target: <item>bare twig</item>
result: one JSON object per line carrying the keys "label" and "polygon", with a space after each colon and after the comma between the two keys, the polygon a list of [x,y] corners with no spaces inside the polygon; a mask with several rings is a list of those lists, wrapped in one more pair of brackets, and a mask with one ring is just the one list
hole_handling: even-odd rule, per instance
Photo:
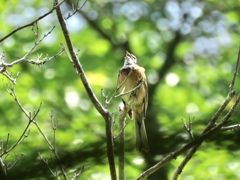
{"label": "bare twig", "polygon": [[11,164],[7,164],[7,170],[9,170],[17,164],[24,155],[25,157],[25,154],[22,154],[19,156],[15,153],[14,152],[15,156],[15,161]]}
{"label": "bare twig", "polygon": [[1,39],[0,38],[0,43],[4,41],[6,39],[11,36],[15,33],[22,29],[24,29],[24,28],[32,26],[37,22],[46,17],[50,14],[58,7],[66,1],[64,0],[54,6],[51,10],[39,17],[33,21],[23,26],[19,27],[7,35],[5,36]]}
{"label": "bare twig", "polygon": [[109,107],[108,106],[112,101],[112,100],[118,97],[120,96],[118,96],[116,97],[116,94],[118,91],[123,85],[131,74],[132,73],[132,69],[130,69],[130,71],[122,83],[117,87],[116,88],[113,94],[109,100],[107,101],[106,99],[105,104],[105,108]]}
{"label": "bare twig", "polygon": [[73,180],[80,176],[84,168],[84,166],[82,167],[81,168],[76,170],[74,173],[73,177],[70,179]]}
{"label": "bare twig", "polygon": [[227,114],[222,120],[222,121],[215,126],[211,129],[205,133],[203,134],[198,138],[183,146],[179,149],[173,152],[166,156],[162,159],[156,164],[141,174],[137,179],[138,180],[143,179],[147,177],[152,174],[159,169],[172,160],[175,159],[181,154],[194,146],[202,142],[206,139],[210,137],[209,136],[215,133],[221,129],[221,127],[225,125],[229,120],[229,119],[235,111],[239,103],[240,99],[240,95],[239,93],[235,102]]}
{"label": "bare twig", "polygon": [[129,121],[125,122],[125,123],[122,129],[119,129],[121,130],[117,133],[118,134],[114,136],[114,139],[118,138],[120,134],[124,129],[125,131],[126,126],[128,125]]}
{"label": "bare twig", "polygon": [[[16,82],[18,77],[20,73],[18,72],[15,78],[12,77],[8,71],[5,71],[6,69],[5,65],[4,67],[3,65],[4,71],[6,72],[1,72],[1,69],[0,72],[0,73],[4,75],[6,78],[10,80],[13,85],[16,85]],[[1,64],[0,66],[1,68]]]}
{"label": "bare twig", "polygon": [[[33,54],[32,53],[39,43],[40,43],[53,31],[55,27],[53,27],[48,33],[44,34],[42,38],[38,40],[36,40],[34,44],[30,50],[21,58],[12,62],[13,63],[7,63],[1,62],[0,67],[0,68],[4,69],[1,71],[0,72],[4,72],[7,67],[11,67],[24,61],[31,64],[38,65],[42,65],[56,57],[60,56],[64,51],[64,47],[57,53],[50,57],[49,58],[47,54],[47,56],[41,60],[41,56],[43,55],[39,55],[36,61],[34,60],[29,60],[27,59],[29,55]],[[37,36],[36,33],[38,32],[34,32],[35,36]]]}
{"label": "bare twig", "polygon": [[73,5],[73,12],[68,14],[68,16],[64,19],[66,20],[73,16],[74,15],[80,10],[82,9],[85,4],[86,4],[87,0],[85,0],[82,5],[83,6],[79,6],[79,2],[76,3],[78,4],[74,7]]}
{"label": "bare twig", "polygon": [[230,131],[236,130],[240,128],[240,124],[236,124],[234,125],[226,126],[221,128],[222,131],[227,131],[232,130]]}
{"label": "bare twig", "polygon": [[189,121],[188,126],[185,119],[182,119],[182,121],[184,125],[184,127],[187,131],[192,141],[193,139],[194,141],[194,136],[192,130],[192,124],[193,118],[190,118],[189,116]]}
{"label": "bare twig", "polygon": [[[202,134],[198,139],[192,141],[176,151],[170,154],[165,157],[159,162],[154,166],[150,168],[139,176],[137,179],[142,179],[147,177],[159,169],[170,161],[175,158],[182,153],[189,149],[191,150],[187,153],[187,154],[184,159],[181,163],[177,168],[173,175],[172,180],[177,180],[183,169],[192,157],[203,142],[206,139],[212,134],[215,133],[220,130],[224,129],[223,125],[226,125],[229,121],[229,119],[235,111],[239,103],[240,99],[240,94],[238,94],[238,95],[235,102],[231,108],[221,121],[218,123],[216,123],[222,113],[226,108],[226,107],[232,99],[236,94],[236,91],[234,90],[234,86],[237,74],[240,58],[238,58],[236,65],[235,72],[230,87],[230,91],[228,95],[223,103],[211,119]],[[238,125],[234,126],[229,129],[233,128],[238,127]],[[227,129],[229,128],[224,128]]]}
{"label": "bare twig", "polygon": [[[239,69],[240,53],[240,49],[239,52],[237,62],[236,64],[234,73],[231,84],[230,85],[230,91],[227,97],[216,113],[214,115],[209,122],[202,134],[204,134],[211,130],[215,125],[216,122],[220,116],[234,96],[235,96],[236,92],[234,89],[234,87],[238,70]],[[177,168],[174,173],[172,180],[177,180],[183,169],[189,161],[193,156],[197,150],[201,145],[203,141],[204,140],[202,140],[192,148],[190,150],[185,157],[181,163]],[[230,112],[232,110],[229,110],[229,114]],[[219,128],[222,129],[222,127]],[[234,109],[233,111],[235,111]]]}
{"label": "bare twig", "polygon": [[140,80],[140,83],[134,88],[129,91],[125,92],[122,92],[118,95],[114,96],[114,98],[117,98],[125,95],[133,92],[137,90],[137,88],[138,90],[140,86],[141,86],[143,82],[144,81]]}
{"label": "bare twig", "polygon": [[229,87],[230,87],[230,91],[233,91],[236,79],[236,78],[238,74],[240,59],[240,49],[239,49],[237,61],[235,67],[233,78],[231,83]]}
{"label": "bare twig", "polygon": [[7,176],[6,167],[1,157],[0,159],[0,179],[3,180],[7,180]]}
{"label": "bare twig", "polygon": [[[10,86],[10,92],[9,92],[10,94],[16,102],[19,107],[21,110],[29,120],[28,123],[23,132],[17,141],[9,148],[5,149],[1,155],[0,156],[1,158],[4,155],[8,154],[11,151],[16,147],[29,135],[30,131],[29,129],[30,125],[35,119],[40,111],[42,103],[40,103],[40,105],[36,112],[35,112],[33,116],[32,117],[31,113],[28,113],[21,104],[15,93],[14,87],[12,86]],[[7,146],[8,144],[8,140],[10,135],[8,133]]]}
{"label": "bare twig", "polygon": [[[65,171],[60,161],[60,159],[57,152],[56,147],[56,142],[55,144],[56,138],[55,140],[56,136],[55,134],[56,132],[56,126],[53,124],[54,140],[53,144],[51,143],[40,127],[37,120],[35,120],[34,123],[36,126],[38,130],[48,144],[50,149],[53,153],[56,159],[60,169],[62,173],[65,180],[67,180],[68,179]],[[50,117],[52,121],[52,115],[50,112]]]}
{"label": "bare twig", "polygon": [[48,167],[48,168],[55,178],[56,176],[56,175],[54,171],[52,169],[49,164],[48,159],[43,158],[41,154],[40,153],[39,151],[38,153],[40,158]]}
{"label": "bare twig", "polygon": [[[65,179],[66,180],[67,178],[67,177],[62,165],[61,164],[57,153],[55,145],[56,137],[55,133],[56,129],[56,125],[53,124],[54,136],[54,145],[51,144],[51,143],[45,135],[38,124],[37,117],[37,116],[40,111],[42,103],[40,103],[40,105],[36,112],[30,113],[27,112],[21,104],[15,93],[13,86],[10,86],[10,94],[14,99],[21,110],[29,120],[27,125],[25,129],[20,137],[16,143],[8,149],[4,150],[3,152],[0,156],[1,157],[11,151],[27,137],[30,131],[30,130],[26,133],[29,128],[30,124],[33,123],[35,124],[41,134],[44,138],[48,144],[51,150],[55,156],[58,162],[58,164],[60,167],[60,169]],[[52,121],[53,122],[53,119],[51,114],[50,113],[50,117]],[[7,139],[7,143],[8,145],[8,141]],[[8,138],[9,140],[9,135]]]}
{"label": "bare twig", "polygon": [[[118,116],[119,121],[122,121],[120,122],[121,124],[124,120],[128,112],[131,108],[132,105],[134,101],[135,100],[130,97],[129,101],[128,102],[127,104],[126,102],[123,112],[120,108],[119,113],[119,118]],[[143,80],[140,80],[136,87],[129,91],[125,93],[123,92],[118,95],[114,96],[111,96],[115,98],[131,93],[138,90],[143,82],[141,81]],[[117,138],[124,130],[128,123],[129,122],[125,123],[124,124],[120,129],[119,127],[119,133],[113,138]],[[119,90],[119,88],[123,85],[121,85],[116,89]],[[115,92],[117,92],[116,90]],[[125,80],[124,81],[125,83]],[[124,132],[123,133],[124,135]]]}

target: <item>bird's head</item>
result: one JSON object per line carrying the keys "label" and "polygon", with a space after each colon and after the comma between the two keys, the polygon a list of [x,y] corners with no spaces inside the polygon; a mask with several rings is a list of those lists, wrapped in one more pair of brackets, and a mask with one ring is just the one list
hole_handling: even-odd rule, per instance
{"label": "bird's head", "polygon": [[133,66],[131,65],[136,65],[137,63],[137,58],[132,54],[127,51],[126,52],[125,58],[124,61],[125,59],[124,63],[124,67]]}

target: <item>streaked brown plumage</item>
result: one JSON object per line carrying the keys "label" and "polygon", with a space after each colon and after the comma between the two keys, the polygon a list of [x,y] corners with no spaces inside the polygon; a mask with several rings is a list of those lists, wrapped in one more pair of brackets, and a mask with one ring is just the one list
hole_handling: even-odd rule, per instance
{"label": "streaked brown plumage", "polygon": [[125,106],[128,104],[131,99],[132,104],[131,108],[128,113],[131,119],[134,119],[135,123],[136,139],[136,146],[139,151],[149,151],[147,136],[145,126],[144,120],[145,120],[148,103],[148,90],[146,78],[145,73],[145,69],[137,64],[137,60],[135,56],[127,52],[126,53],[125,59],[123,67],[119,70],[118,80],[118,84],[117,87],[119,88],[119,92],[122,93],[130,91],[135,88],[135,87],[141,83],[140,87],[136,90],[128,94],[122,96],[122,99]]}

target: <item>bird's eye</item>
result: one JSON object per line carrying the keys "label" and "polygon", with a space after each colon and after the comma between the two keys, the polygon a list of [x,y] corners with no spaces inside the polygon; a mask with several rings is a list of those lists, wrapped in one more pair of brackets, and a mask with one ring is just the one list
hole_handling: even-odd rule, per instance
{"label": "bird's eye", "polygon": [[137,59],[133,54],[132,56],[134,63],[138,64],[137,63]]}

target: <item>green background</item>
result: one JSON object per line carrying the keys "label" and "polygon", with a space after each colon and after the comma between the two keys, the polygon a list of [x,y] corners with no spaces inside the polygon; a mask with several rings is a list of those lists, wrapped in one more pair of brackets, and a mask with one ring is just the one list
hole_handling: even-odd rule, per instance
{"label": "green background", "polygon": [[[78,56],[94,92],[103,104],[104,99],[101,93],[102,89],[110,98],[116,87],[118,70],[121,68],[126,50],[137,56],[139,65],[145,67],[149,88],[149,106],[146,121],[146,125],[151,151],[147,154],[141,154],[135,150],[134,124],[131,120],[126,128],[125,150],[126,148],[126,179],[134,179],[141,174],[144,170],[158,162],[162,157],[176,150],[185,144],[191,141],[183,126],[182,119],[193,118],[193,134],[198,137],[208,122],[224,100],[228,93],[239,49],[239,25],[240,17],[239,13],[240,1],[234,1],[220,2],[215,0],[207,1],[197,1],[193,0],[179,1],[148,0],[144,1],[112,1],[102,0],[94,1],[88,0],[80,11],[66,21],[68,26],[75,49],[80,51]],[[20,72],[17,82],[14,87],[16,94],[24,108],[29,112],[36,111],[42,101],[42,107],[37,119],[40,126],[49,140],[53,140],[52,120],[58,124],[56,132],[56,146],[61,162],[70,178],[76,169],[85,166],[79,179],[110,179],[106,152],[105,125],[104,120],[94,108],[88,97],[82,84],[66,54],[60,56],[40,66],[32,65],[24,62],[7,69],[14,78]],[[240,179],[239,171],[240,163],[239,157],[240,133],[236,131],[222,132],[210,137],[201,147],[183,171],[179,179],[191,180]],[[52,169],[59,171],[47,144],[34,125],[31,125],[29,136],[7,156],[3,157],[4,162],[9,166],[23,153],[24,155],[15,166],[8,170],[9,179],[55,179],[39,155],[47,158]],[[0,25],[0,39],[18,27],[31,22],[52,8],[52,2],[36,0],[0,0],[0,10],[1,14]],[[20,136],[27,125],[28,121],[8,92],[10,80],[0,74],[0,139],[3,143],[3,149],[14,144]],[[54,11],[52,14],[38,22],[38,39],[40,39],[55,26],[55,30],[42,41],[28,58],[34,60],[40,57],[52,56],[61,50],[61,44],[66,44]],[[3,62],[10,63],[21,58],[30,50],[36,40],[32,30],[28,27],[12,35],[0,44],[0,54],[4,53]],[[184,154],[148,178],[150,179],[170,179],[174,171],[183,158]],[[116,115],[121,101],[119,97],[110,104],[109,110]],[[69,1],[61,6],[65,16],[73,11]],[[239,110],[237,110],[228,125],[239,123]],[[236,84],[236,90],[240,89],[238,78]],[[115,140],[115,149],[117,158],[117,140]],[[114,134],[118,133],[116,121]],[[6,145],[8,132],[10,136],[9,141]],[[85,1],[79,1],[79,6],[83,5]],[[234,102],[230,102],[227,111]],[[51,120],[50,113],[54,116]]]}

